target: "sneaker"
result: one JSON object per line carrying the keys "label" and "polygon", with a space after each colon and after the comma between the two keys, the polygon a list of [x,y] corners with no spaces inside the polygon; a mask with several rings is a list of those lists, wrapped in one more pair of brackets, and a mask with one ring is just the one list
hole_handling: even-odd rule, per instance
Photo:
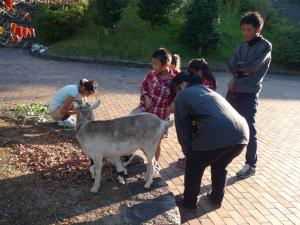
{"label": "sneaker", "polygon": [[243,168],[239,171],[238,171],[236,175],[238,176],[236,177],[242,178],[246,178],[251,176],[255,174],[255,172],[256,172],[254,167],[251,167],[247,164],[245,164]]}
{"label": "sneaker", "polygon": [[63,127],[70,128],[75,128],[76,126],[76,118],[71,116],[67,119],[65,120],[60,120],[58,123],[58,125]]}

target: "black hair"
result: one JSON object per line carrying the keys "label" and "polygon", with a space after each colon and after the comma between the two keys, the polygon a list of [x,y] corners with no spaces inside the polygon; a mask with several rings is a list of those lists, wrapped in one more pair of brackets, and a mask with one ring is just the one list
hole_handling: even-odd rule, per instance
{"label": "black hair", "polygon": [[179,55],[177,54],[173,54],[172,57],[171,64],[176,66],[177,67],[181,67],[181,59]]}
{"label": "black hair", "polygon": [[183,72],[181,72],[171,80],[170,88],[171,96],[175,97],[178,89],[178,85],[179,87],[184,81],[189,83],[189,85],[195,85],[201,83],[201,80],[199,76],[195,75],[188,75],[187,73]]}
{"label": "black hair", "polygon": [[[204,78],[205,79],[211,81],[213,86],[213,89],[216,90],[217,86],[216,80],[214,76],[213,75],[212,71],[211,71],[207,62],[205,59],[194,59],[190,61],[188,67],[188,73],[189,75],[193,75],[197,73],[199,70],[201,71]],[[199,82],[202,83],[202,82],[203,81]]]}
{"label": "black hair", "polygon": [[262,28],[263,26],[264,20],[262,16],[259,12],[255,11],[253,12],[248,12],[242,16],[240,22],[240,26],[246,24],[252,25],[255,28]]}
{"label": "black hair", "polygon": [[170,64],[172,59],[171,53],[168,49],[164,48],[161,48],[157,50],[152,54],[152,58],[158,59],[161,63],[163,65]]}
{"label": "black hair", "polygon": [[79,83],[79,86],[86,88],[84,89],[86,90],[91,94],[95,93],[96,89],[97,89],[97,85],[96,81],[93,80],[81,79]]}

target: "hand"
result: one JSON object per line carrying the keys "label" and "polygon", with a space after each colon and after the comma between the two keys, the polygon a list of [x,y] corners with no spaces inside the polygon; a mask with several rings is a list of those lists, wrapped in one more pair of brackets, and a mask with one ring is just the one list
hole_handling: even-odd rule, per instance
{"label": "hand", "polygon": [[145,107],[148,108],[152,106],[152,101],[150,97],[146,95],[145,96]]}

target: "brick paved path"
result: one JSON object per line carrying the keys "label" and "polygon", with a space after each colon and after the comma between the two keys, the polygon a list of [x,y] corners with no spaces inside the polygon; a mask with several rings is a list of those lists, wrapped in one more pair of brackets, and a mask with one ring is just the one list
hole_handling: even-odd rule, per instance
{"label": "brick paved path", "polygon": [[[260,98],[257,122],[258,124],[259,156],[257,175],[239,182],[235,177],[236,171],[240,169],[244,162],[244,153],[228,167],[228,182],[223,207],[211,212],[200,202],[198,209],[195,214],[182,213],[183,224],[300,224],[300,98],[300,77],[292,76],[282,76],[268,75]],[[102,104],[97,113],[98,118],[103,119],[113,118],[127,114],[138,102],[139,84],[146,72],[146,69],[119,68],[100,65],[47,61],[33,58],[17,50],[10,50],[0,49],[0,96],[3,102],[13,104],[38,102],[46,104],[56,89],[64,85],[76,82],[83,77],[96,79],[100,87],[96,97],[90,100],[101,99]],[[174,128],[171,133],[162,143],[163,148],[162,155],[159,162],[163,168],[161,173],[175,195],[183,192],[183,172],[175,168],[175,161],[182,156],[176,137]],[[229,74],[216,74],[219,86],[218,91],[224,95],[226,90],[226,84],[229,78]],[[201,194],[204,194],[210,188],[210,173],[208,168],[204,175]]]}

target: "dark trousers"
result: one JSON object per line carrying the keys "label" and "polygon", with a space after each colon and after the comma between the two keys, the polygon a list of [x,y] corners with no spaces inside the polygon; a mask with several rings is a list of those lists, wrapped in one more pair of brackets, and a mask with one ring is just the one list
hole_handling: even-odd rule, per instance
{"label": "dark trousers", "polygon": [[245,145],[236,145],[230,147],[208,151],[196,151],[192,150],[186,154],[186,160],[185,172],[184,185],[184,201],[188,204],[193,206],[196,205],[197,199],[198,194],[199,196],[201,182],[205,168],[211,165],[211,171],[212,189],[211,196],[214,201],[221,203],[224,196],[224,191],[226,184],[226,177],[227,173],[226,168],[229,163],[236,157],[241,153]]}
{"label": "dark trousers", "polygon": [[257,140],[256,133],[257,135],[255,120],[257,110],[258,102],[258,94],[252,94],[234,93],[230,91],[228,91],[226,97],[227,100],[239,113],[241,115],[245,118],[248,124],[250,133],[249,142],[247,146],[246,159],[246,163],[250,166],[255,168],[256,167],[257,159]]}

